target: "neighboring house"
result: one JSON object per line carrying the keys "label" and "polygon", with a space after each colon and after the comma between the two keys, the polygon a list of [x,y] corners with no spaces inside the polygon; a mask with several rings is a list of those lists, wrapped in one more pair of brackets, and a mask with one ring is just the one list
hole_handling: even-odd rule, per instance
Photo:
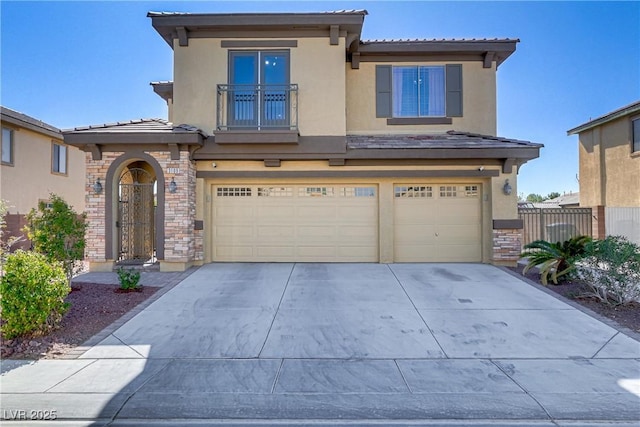
{"label": "neighboring house", "polygon": [[5,107],[0,107],[0,114],[2,133],[0,179],[0,199],[4,200],[8,206],[7,225],[7,236],[23,235],[21,230],[25,223],[24,216],[33,208],[37,208],[39,201],[47,201],[51,192],[59,195],[79,213],[85,210],[85,153],[64,143],[62,134],[60,130],[46,123]]}
{"label": "neighboring house", "polygon": [[580,125],[567,131],[568,135],[579,135],[579,167],[581,206],[588,207],[606,207],[606,234],[623,234],[640,244],[640,101],[638,101]]}
{"label": "neighboring house", "polygon": [[533,203],[531,207],[540,208],[575,208],[580,207],[580,193],[568,193],[570,194],[565,194],[552,199],[549,199],[542,202]]}
{"label": "neighboring house", "polygon": [[115,263],[159,261],[162,270],[183,270],[191,265],[219,261],[400,262],[456,262],[515,263],[520,252],[522,227],[517,210],[517,168],[539,155],[540,144],[496,136],[496,69],[516,50],[517,39],[360,41],[366,10],[319,13],[219,14],[149,13],[154,28],[174,51],[174,80],[152,83],[153,89],[167,102],[170,120],[148,119],[65,130],[65,141],[87,151],[87,184],[87,207],[89,222],[87,256],[92,270],[111,270]]}

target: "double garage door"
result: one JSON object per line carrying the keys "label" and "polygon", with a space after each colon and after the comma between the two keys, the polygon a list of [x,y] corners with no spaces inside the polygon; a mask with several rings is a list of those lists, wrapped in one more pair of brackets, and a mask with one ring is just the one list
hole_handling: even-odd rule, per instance
{"label": "double garage door", "polygon": [[[380,209],[379,185],[310,184],[306,185],[238,185],[213,186],[211,248],[214,261],[297,262],[379,262],[380,242],[392,240],[395,262],[458,261],[481,261],[481,230],[479,185],[393,185],[393,209]],[[380,229],[379,216],[393,213],[393,233]],[[393,239],[380,238],[381,234],[388,233]]]}

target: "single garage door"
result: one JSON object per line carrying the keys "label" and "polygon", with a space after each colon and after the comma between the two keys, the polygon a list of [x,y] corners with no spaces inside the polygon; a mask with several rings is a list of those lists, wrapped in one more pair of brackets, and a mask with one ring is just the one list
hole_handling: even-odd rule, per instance
{"label": "single garage door", "polygon": [[243,261],[266,262],[270,261],[345,262],[378,262],[378,194],[376,185],[313,185],[226,185],[213,187],[213,218],[212,241],[213,257],[215,261]]}
{"label": "single garage door", "polygon": [[430,184],[404,185],[394,185],[394,254],[396,262],[480,262],[482,254],[481,249],[481,198],[480,191],[481,185]]}

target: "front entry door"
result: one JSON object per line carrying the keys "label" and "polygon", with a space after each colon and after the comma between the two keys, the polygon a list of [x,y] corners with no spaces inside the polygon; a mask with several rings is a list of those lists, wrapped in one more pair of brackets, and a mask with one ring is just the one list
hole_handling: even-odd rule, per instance
{"label": "front entry door", "polygon": [[151,174],[142,168],[131,168],[125,170],[121,176],[119,184],[119,213],[117,226],[119,231],[119,261],[123,263],[137,263],[154,262],[154,180]]}

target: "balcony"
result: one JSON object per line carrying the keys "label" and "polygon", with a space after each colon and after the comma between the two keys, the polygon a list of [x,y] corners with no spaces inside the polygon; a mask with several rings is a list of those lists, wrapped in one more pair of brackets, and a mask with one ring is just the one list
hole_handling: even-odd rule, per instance
{"label": "balcony", "polygon": [[222,84],[217,86],[217,109],[216,142],[221,144],[244,143],[298,143],[298,84],[276,85],[236,85]]}

